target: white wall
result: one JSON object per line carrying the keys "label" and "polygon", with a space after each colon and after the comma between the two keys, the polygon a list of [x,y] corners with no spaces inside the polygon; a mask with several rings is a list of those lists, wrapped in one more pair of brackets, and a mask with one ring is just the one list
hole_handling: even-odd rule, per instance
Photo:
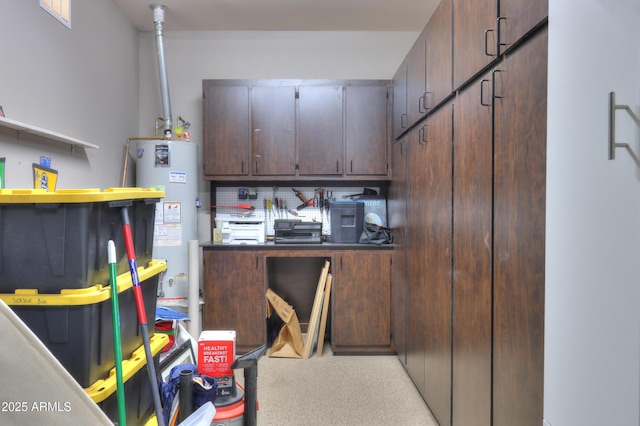
{"label": "white wall", "polygon": [[[417,37],[419,32],[284,32],[279,31],[253,32],[165,32],[164,39],[165,54],[173,120],[180,116],[191,123],[191,140],[199,145],[199,170],[202,170],[202,79],[249,79],[268,78],[285,79],[289,78],[312,79],[391,79]],[[140,33],[140,136],[153,136],[155,119],[162,116],[155,38],[154,32]],[[198,220],[199,238],[202,242],[211,240],[209,209],[202,209]],[[199,195],[203,206],[209,205],[210,183],[201,179],[199,187]],[[172,17],[168,10],[165,18],[168,23]]]}
{"label": "white wall", "polygon": [[99,149],[76,149],[73,155],[68,145],[23,135],[19,140],[15,131],[0,129],[0,157],[6,157],[6,187],[30,189],[33,185],[31,163],[38,163],[41,155],[52,158],[52,167],[59,172],[58,188],[103,188],[120,186],[126,139],[138,130],[138,33],[109,0],[85,0],[72,2],[72,26],[70,30],[39,7],[39,1],[0,0],[0,58],[0,102],[8,118],[47,129],[98,145]]}
{"label": "white wall", "polygon": [[[640,115],[640,3],[636,0],[586,0],[582,1],[550,0],[549,29],[547,239],[544,420],[552,426],[639,425],[640,371],[640,168],[623,149],[617,149],[615,160],[608,160],[608,92],[616,91],[617,103],[629,105]],[[631,143],[636,153],[640,154],[639,132],[624,111],[616,113],[617,139]]]}

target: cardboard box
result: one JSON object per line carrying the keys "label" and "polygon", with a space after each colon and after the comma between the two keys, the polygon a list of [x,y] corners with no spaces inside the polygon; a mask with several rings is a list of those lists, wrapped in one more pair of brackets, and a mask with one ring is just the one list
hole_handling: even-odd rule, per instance
{"label": "cardboard box", "polygon": [[236,332],[233,330],[206,330],[201,332],[198,342],[198,373],[212,377],[229,377],[233,376],[233,371],[231,367],[235,359]]}

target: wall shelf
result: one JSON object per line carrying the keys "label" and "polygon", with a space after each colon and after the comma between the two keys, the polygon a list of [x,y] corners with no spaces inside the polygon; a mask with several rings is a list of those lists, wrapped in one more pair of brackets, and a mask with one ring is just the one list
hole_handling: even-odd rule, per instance
{"label": "wall shelf", "polygon": [[48,139],[64,143],[71,145],[73,153],[74,147],[91,148],[98,150],[99,146],[55,132],[13,120],[4,117],[0,117],[0,127],[8,128],[16,130],[18,133],[18,138],[20,138],[21,133],[26,133],[36,135]]}

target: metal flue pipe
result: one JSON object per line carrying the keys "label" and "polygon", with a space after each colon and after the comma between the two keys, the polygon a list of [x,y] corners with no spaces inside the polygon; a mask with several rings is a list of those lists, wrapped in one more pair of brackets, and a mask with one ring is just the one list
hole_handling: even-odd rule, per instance
{"label": "metal flue pipe", "polygon": [[160,83],[163,113],[164,131],[165,136],[171,136],[172,128],[172,119],[170,99],[166,67],[166,63],[164,53],[164,36],[163,32],[164,20],[164,13],[167,8],[166,6],[159,4],[151,4],[150,7],[153,10],[155,31],[156,46]]}

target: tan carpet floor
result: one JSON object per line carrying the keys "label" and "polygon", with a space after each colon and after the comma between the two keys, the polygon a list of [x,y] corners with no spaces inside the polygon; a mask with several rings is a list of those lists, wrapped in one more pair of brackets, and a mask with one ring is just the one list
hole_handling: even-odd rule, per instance
{"label": "tan carpet floor", "polygon": [[[267,352],[258,362],[258,405],[257,422],[259,426],[281,425],[408,425],[437,426],[437,423],[403,367],[397,356],[334,356],[329,345],[325,345],[322,357],[318,358],[315,352],[310,359],[270,358]],[[236,377],[241,384],[243,374],[241,370],[236,372]]]}

